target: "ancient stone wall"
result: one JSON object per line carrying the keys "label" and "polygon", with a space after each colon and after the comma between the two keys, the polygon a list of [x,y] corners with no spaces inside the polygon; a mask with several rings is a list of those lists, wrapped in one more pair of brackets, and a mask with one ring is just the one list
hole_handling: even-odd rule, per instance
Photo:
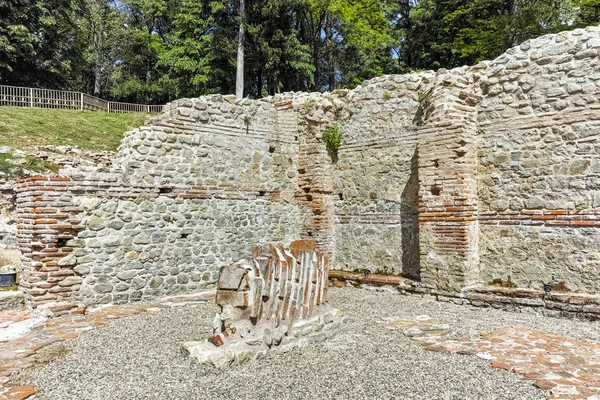
{"label": "ancient stone wall", "polygon": [[77,303],[121,303],[170,294],[194,291],[216,282],[219,268],[238,260],[256,243],[287,243],[301,236],[300,230],[308,216],[304,215],[294,198],[297,181],[298,144],[296,115],[289,111],[278,111],[273,103],[233,104],[219,95],[201,100],[180,100],[170,105],[167,111],[149,124],[126,134],[110,173],[101,173],[93,170],[75,169],[64,172],[65,178],[30,178],[22,181],[18,195],[20,243],[26,269],[20,282],[31,304],[53,303],[55,309],[67,309]]}
{"label": "ancient stone wall", "polygon": [[599,145],[600,119],[598,93],[600,85],[600,36],[596,27],[541,37],[524,43],[488,64],[482,89],[485,96],[479,109],[479,187],[481,282],[502,281],[520,287],[540,288],[545,283],[564,284],[564,290],[596,293],[600,288],[600,235],[598,218],[600,214],[600,149]]}
{"label": "ancient stone wall", "polygon": [[[497,59],[477,66],[371,79],[355,89],[322,94],[290,93],[256,101],[217,95],[175,101],[145,126],[126,133],[109,173],[80,168],[63,172],[64,181],[32,179],[20,183],[18,198],[20,244],[28,270],[22,283],[33,305],[53,301],[77,303],[127,302],[160,295],[191,291],[214,284],[220,267],[236,262],[256,244],[271,242],[286,245],[297,238],[314,240],[318,250],[329,257],[332,269],[400,274],[416,279],[424,289],[456,293],[476,287],[497,286],[541,291],[544,283],[551,283],[555,289],[597,295],[599,288],[598,216],[600,212],[598,145],[600,114],[598,100],[600,29],[591,28],[542,37],[522,44]],[[333,125],[344,135],[339,151],[329,154],[323,142],[323,133]]]}
{"label": "ancient stone wall", "polygon": [[344,140],[334,167],[334,195],[336,218],[336,267],[352,270],[368,269],[375,273],[400,273],[419,278],[418,180],[417,127],[415,120],[419,106],[418,87],[424,75],[414,75],[381,77],[365,83],[362,87],[348,93],[344,98],[345,106],[339,114],[339,128],[343,134]]}

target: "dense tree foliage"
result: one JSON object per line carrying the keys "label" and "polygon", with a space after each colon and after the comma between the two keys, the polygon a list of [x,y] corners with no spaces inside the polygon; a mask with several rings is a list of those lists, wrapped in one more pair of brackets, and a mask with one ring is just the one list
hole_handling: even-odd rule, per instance
{"label": "dense tree foliage", "polygon": [[354,87],[364,80],[381,74],[454,67],[496,57],[509,48],[538,35],[600,23],[600,0],[246,0],[243,16],[239,11],[239,0],[0,0],[0,84],[79,90],[122,101],[161,103],[177,97],[234,92],[237,44],[240,22],[245,24],[245,95],[255,98],[282,91],[303,90],[329,90],[341,87]]}

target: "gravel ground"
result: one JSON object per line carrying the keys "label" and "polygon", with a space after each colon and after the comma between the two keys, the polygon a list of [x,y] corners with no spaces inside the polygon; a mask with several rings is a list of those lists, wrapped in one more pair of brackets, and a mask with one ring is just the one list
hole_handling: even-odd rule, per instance
{"label": "gravel ground", "polygon": [[423,350],[418,342],[405,337],[400,331],[384,329],[377,322],[382,317],[408,318],[424,314],[447,321],[456,336],[473,336],[504,326],[520,326],[543,330],[580,339],[594,340],[600,336],[600,324],[475,308],[431,301],[417,296],[403,296],[346,288],[332,289],[328,293],[330,304],[344,311],[349,317],[347,331],[326,342],[313,345],[304,349],[235,367],[223,372],[212,373],[184,358],[180,351],[183,341],[201,340],[207,337],[216,308],[213,304],[187,306],[143,314],[114,321],[103,327],[87,332],[77,339],[69,342],[69,353],[23,378],[39,390],[36,400],[89,399],[304,399],[350,398],[447,399],[544,399],[546,393],[519,379],[516,374],[492,369],[488,362],[471,356],[451,355]]}

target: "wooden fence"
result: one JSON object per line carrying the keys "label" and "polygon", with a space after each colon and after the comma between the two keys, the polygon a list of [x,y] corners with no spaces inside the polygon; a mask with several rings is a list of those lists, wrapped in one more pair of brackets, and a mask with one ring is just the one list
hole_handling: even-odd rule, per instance
{"label": "wooden fence", "polygon": [[119,113],[160,113],[163,109],[163,105],[147,105],[107,101],[84,93],[78,92],[31,88],[0,85],[0,106],[34,107],[43,108],[86,110]]}

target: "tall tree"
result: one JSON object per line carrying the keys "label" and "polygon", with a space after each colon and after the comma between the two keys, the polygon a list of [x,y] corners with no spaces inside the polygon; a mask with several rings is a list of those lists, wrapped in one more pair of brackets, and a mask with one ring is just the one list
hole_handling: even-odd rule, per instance
{"label": "tall tree", "polygon": [[411,11],[411,28],[414,40],[411,55],[413,68],[437,69],[441,67],[450,68],[466,64],[472,64],[485,59],[493,59],[511,47],[531,38],[544,34],[569,29],[569,24],[572,19],[572,7],[563,0],[421,0]]}
{"label": "tall tree", "polygon": [[575,8],[575,12],[576,16],[575,21],[575,25],[581,26],[596,25],[600,24],[600,0],[571,0],[570,4]]}
{"label": "tall tree", "polygon": [[94,81],[93,92],[94,96],[100,96],[102,87],[102,76],[106,45],[105,42],[105,37],[107,34],[107,19],[110,12],[108,0],[88,0],[87,3],[91,32],[91,43],[90,45],[93,56],[93,69]]}
{"label": "tall tree", "polygon": [[114,65],[111,76],[110,95],[116,99],[133,102],[158,103],[169,101],[168,91],[160,85],[159,80],[163,73],[157,64],[160,56],[165,50],[167,43],[167,36],[171,33],[173,19],[179,4],[178,0],[125,0],[120,2],[119,10],[123,17],[123,26],[120,30],[119,38],[114,44]]}
{"label": "tall tree", "polygon": [[313,68],[310,58],[309,47],[301,43],[296,26],[299,0],[257,0],[252,2],[246,10],[246,71],[245,75],[247,83],[245,87],[246,93],[254,97],[259,97],[281,91],[296,90],[306,90],[313,79]]}
{"label": "tall tree", "polygon": [[392,54],[392,59],[397,60],[399,70],[409,69],[413,67],[413,61],[414,43],[419,34],[414,31],[411,15],[411,11],[417,6],[417,0],[397,0],[387,2],[385,10],[386,17],[390,24],[390,38],[391,36],[390,50]]}
{"label": "tall tree", "polygon": [[13,1],[0,1],[0,83],[6,84],[61,88],[68,88],[70,79],[78,75],[83,59],[83,49],[78,38],[77,22],[81,16],[82,6],[80,0],[15,0]]}
{"label": "tall tree", "polygon": [[163,72],[159,82],[171,96],[196,96],[202,94],[217,92],[227,92],[226,88],[219,85],[215,78],[214,63],[216,59],[214,48],[216,35],[220,23],[224,20],[228,20],[232,17],[231,10],[226,1],[218,1],[186,1],[181,3],[174,16],[172,31],[167,34],[167,44],[164,51],[159,56],[158,65]]}
{"label": "tall tree", "polygon": [[335,64],[331,67],[335,81],[330,83],[330,87],[340,86],[352,88],[370,78],[388,73],[398,72],[397,61],[392,58],[391,47],[394,41],[390,33],[390,22],[386,17],[386,3],[370,0],[337,1],[334,6],[334,12],[338,15],[340,38],[338,48],[333,59]]}
{"label": "tall tree", "polygon": [[344,49],[351,48],[354,55],[359,54],[365,55],[388,44],[389,40],[388,31],[389,22],[385,19],[384,10],[384,3],[371,0],[305,0],[299,12],[301,37],[303,42],[309,46],[311,50],[314,71],[314,83],[310,89],[317,90],[326,89],[333,90],[341,79],[339,78],[344,61]]}

